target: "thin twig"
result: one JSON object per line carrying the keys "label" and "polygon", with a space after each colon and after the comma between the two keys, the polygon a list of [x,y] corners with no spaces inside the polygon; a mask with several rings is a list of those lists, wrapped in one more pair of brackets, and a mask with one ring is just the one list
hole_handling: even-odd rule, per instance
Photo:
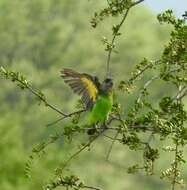
{"label": "thin twig", "polygon": [[69,114],[67,114],[64,116],[46,125],[48,127],[49,127],[56,124],[61,121],[65,119],[73,116],[77,114],[79,114],[86,111],[87,110],[83,109],[81,110],[80,110],[73,112]]}
{"label": "thin twig", "polygon": [[79,184],[74,183],[72,184],[71,184],[63,179],[61,177],[61,180],[56,184],[54,185],[56,185],[55,188],[55,189],[59,186],[63,186],[67,187],[68,190],[70,186],[71,187],[73,188],[73,186],[76,190],[77,188],[80,189],[86,189],[99,190],[103,190],[101,188],[97,187],[95,187],[87,185],[83,185],[83,183],[80,187]]}
{"label": "thin twig", "polygon": [[178,99],[179,100],[180,100],[186,96],[187,96],[187,89],[186,89],[183,94],[182,93]]}
{"label": "thin twig", "polygon": [[63,165],[62,169],[63,169],[69,164],[72,159],[73,159],[78,155],[84,150],[92,144],[104,131],[104,128],[103,131],[102,131],[95,136],[91,137],[93,138],[91,139],[81,148],[69,157],[69,158]]}
{"label": "thin twig", "polygon": [[175,155],[174,166],[174,175],[172,181],[172,190],[175,190],[176,181],[177,175],[178,162],[177,162],[178,148],[178,143],[176,143],[175,151]]}
{"label": "thin twig", "polygon": [[[84,150],[88,147],[102,134],[108,129],[107,126],[103,125],[105,126],[102,126],[101,131],[94,136],[81,148],[69,157],[69,158],[63,165],[62,169],[64,169],[70,162],[72,160]],[[113,120],[113,118],[111,118],[107,123],[107,125],[111,125],[110,124]]]}
{"label": "thin twig", "polygon": [[103,134],[103,136],[111,140],[116,140],[121,142],[123,140],[118,138],[117,138],[109,136],[110,135]]}
{"label": "thin twig", "polygon": [[112,39],[111,43],[111,47],[108,52],[107,63],[107,77],[109,74],[109,68],[110,64],[111,54],[113,49],[114,43],[118,33],[126,18],[128,14],[129,10],[129,8],[128,8],[125,13],[119,25],[118,26],[118,27]]}
{"label": "thin twig", "polygon": [[[144,131],[149,131],[156,132],[155,129],[149,126],[141,125],[134,125],[126,126],[124,122],[121,117],[122,116],[118,117],[120,116],[116,117],[112,117],[111,121],[117,121],[121,122],[122,126],[127,130],[125,131],[134,130],[140,129]],[[111,127],[107,126],[107,129],[111,130],[115,130],[117,131],[121,129],[122,128],[116,127]]]}
{"label": "thin twig", "polygon": [[[156,80],[160,78],[160,75],[155,75],[157,76],[154,76],[146,82],[141,90],[141,91],[139,95],[137,101],[137,103],[139,103],[143,95],[143,92]],[[174,72],[176,72],[180,70],[180,68],[176,68],[176,69],[171,70],[164,74],[164,76]]]}
{"label": "thin twig", "polygon": [[61,115],[66,116],[68,115],[64,113],[59,109],[53,105],[49,103],[46,99],[41,97],[39,93],[30,86],[32,85],[29,85],[25,86],[25,84],[23,83],[24,82],[18,79],[15,80],[22,84],[26,87],[25,88],[27,88],[31,93],[37,97],[43,102],[44,102],[46,106],[51,108],[53,110],[59,113]]}
{"label": "thin twig", "polygon": [[118,130],[115,135],[113,139],[112,138],[112,142],[107,153],[106,160],[107,162],[109,159],[109,157],[112,151],[112,149],[117,138],[119,134],[119,130]]}
{"label": "thin twig", "polygon": [[187,86],[184,86],[180,89],[179,90],[176,95],[171,99],[173,100],[178,100],[176,101],[180,100],[186,96],[187,96]]}
{"label": "thin twig", "polygon": [[93,189],[91,190],[103,190],[101,188],[90,186],[85,185],[81,188]]}
{"label": "thin twig", "polygon": [[[178,154],[179,138],[180,138],[177,132],[176,137],[176,141],[175,146],[176,144],[175,149],[175,157],[173,165],[174,173],[172,181],[172,185],[171,189],[174,190],[175,190],[176,182],[177,184],[178,171],[178,167],[179,163],[178,158]],[[179,86],[179,90],[178,90],[179,92],[183,90],[184,89],[180,84]],[[182,99],[178,99],[177,97],[177,103],[180,104],[182,103]],[[180,124],[182,127],[183,123],[183,121],[182,119],[182,123],[180,123],[178,127],[180,127]],[[178,111],[180,112],[180,107]]]}
{"label": "thin twig", "polygon": [[129,79],[132,81],[136,79],[146,71],[147,69],[152,68],[153,64],[151,63],[149,64],[148,64],[139,72],[134,76],[131,78]]}
{"label": "thin twig", "polygon": [[30,84],[26,81],[25,77],[24,77],[18,73],[14,72],[10,71],[12,72],[7,71],[4,67],[0,67],[0,72],[4,75],[6,79],[10,79],[14,82],[15,80],[18,84],[18,86],[19,86],[24,89],[24,88],[27,89],[34,95],[42,102],[48,107],[52,109],[54,111],[58,113],[64,117],[62,118],[70,117],[75,114],[83,112],[84,110],[79,111],[68,114],[66,114],[63,112],[58,108],[47,101],[43,93],[39,91],[34,89],[31,84]]}
{"label": "thin twig", "polygon": [[[46,99],[42,98],[41,97],[38,93],[38,92],[34,90],[31,86],[27,86],[27,88],[30,92],[36,96],[42,101],[44,102],[46,106],[51,108],[53,110],[64,116],[66,116],[68,115],[64,113],[59,109],[53,105],[49,103]],[[22,83],[22,81],[18,80],[18,82]]]}
{"label": "thin twig", "polygon": [[161,78],[159,77],[161,76],[155,76],[153,77],[145,83],[141,91],[141,92],[138,97],[137,102],[138,103],[139,103],[143,95],[143,93],[151,83],[157,79]]}
{"label": "thin twig", "polygon": [[143,2],[145,0],[141,0],[137,1],[132,4],[131,3],[131,7],[132,7]]}
{"label": "thin twig", "polygon": [[114,47],[115,40],[118,35],[119,31],[123,24],[125,20],[126,19],[130,9],[131,8],[140,3],[144,1],[145,0],[139,0],[139,1],[132,3],[129,8],[126,9],[123,17],[117,28],[117,30],[115,32],[111,41],[111,47],[108,52],[107,61],[107,69],[106,67],[107,71],[107,76],[110,74],[109,71],[110,64],[111,54]]}

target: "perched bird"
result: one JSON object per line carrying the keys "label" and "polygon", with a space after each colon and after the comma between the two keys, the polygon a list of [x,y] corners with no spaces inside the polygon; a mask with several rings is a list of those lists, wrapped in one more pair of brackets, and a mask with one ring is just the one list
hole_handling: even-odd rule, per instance
{"label": "perched bird", "polygon": [[97,77],[84,73],[79,73],[70,69],[64,69],[61,71],[61,75],[65,82],[66,83],[71,87],[73,91],[79,95],[81,95],[81,98],[84,104],[86,109],[89,113],[88,118],[88,125],[91,126],[95,126],[98,124],[104,124],[106,120],[107,121],[109,113],[110,113],[112,108],[113,102],[113,82],[111,78],[106,78],[101,84],[99,81]]}

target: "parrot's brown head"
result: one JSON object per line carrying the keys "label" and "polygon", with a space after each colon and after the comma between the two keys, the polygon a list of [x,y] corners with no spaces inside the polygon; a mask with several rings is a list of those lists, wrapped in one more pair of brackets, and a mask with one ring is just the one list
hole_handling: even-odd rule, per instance
{"label": "parrot's brown head", "polygon": [[113,85],[113,81],[112,78],[106,78],[101,85],[101,89],[104,94],[108,94],[112,92]]}

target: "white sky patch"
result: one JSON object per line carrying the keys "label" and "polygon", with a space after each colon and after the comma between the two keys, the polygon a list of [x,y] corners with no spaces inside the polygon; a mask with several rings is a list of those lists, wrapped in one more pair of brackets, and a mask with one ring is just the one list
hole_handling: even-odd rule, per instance
{"label": "white sky patch", "polygon": [[174,12],[174,13],[177,17],[181,17],[184,13],[186,10],[187,12],[187,0],[145,0],[143,4],[147,6],[153,10],[156,14],[160,13],[168,9],[172,9]]}

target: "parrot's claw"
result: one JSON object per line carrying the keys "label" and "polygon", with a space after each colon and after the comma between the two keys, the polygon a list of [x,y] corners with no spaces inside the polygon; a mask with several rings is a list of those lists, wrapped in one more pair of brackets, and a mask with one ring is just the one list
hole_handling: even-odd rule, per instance
{"label": "parrot's claw", "polygon": [[90,128],[87,132],[88,135],[95,135],[95,134],[98,130],[99,126],[98,128],[98,125],[95,124],[92,128]]}

